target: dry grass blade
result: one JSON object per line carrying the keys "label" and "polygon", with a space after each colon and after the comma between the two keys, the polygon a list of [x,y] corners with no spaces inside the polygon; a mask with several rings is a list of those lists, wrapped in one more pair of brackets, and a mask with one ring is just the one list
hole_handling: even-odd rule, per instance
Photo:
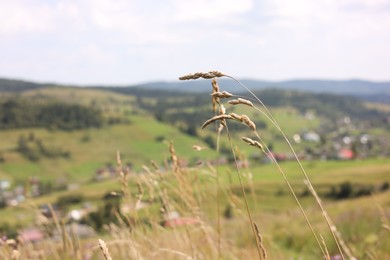
{"label": "dry grass blade", "polygon": [[320,198],[312,185],[309,181],[305,179],[304,182],[315,199],[320,208],[321,208],[322,214],[326,221],[330,229],[336,243],[339,248],[340,253],[342,257],[343,258],[344,258],[343,254],[343,250],[346,253],[349,258],[353,260],[356,259],[352,254],[352,253],[342,238],[336,227],[326,211],[325,210],[323,206],[322,200]]}
{"label": "dry grass blade", "polygon": [[200,78],[207,79],[211,79],[221,77],[226,75],[218,71],[210,71],[208,72],[199,72],[192,74],[188,74],[178,78],[180,79],[178,80],[194,80]]}
{"label": "dry grass blade", "polygon": [[322,235],[320,235],[321,239],[321,241],[323,244],[325,252],[325,256],[326,260],[330,260],[331,259],[330,256],[329,252],[326,245],[325,241]]}
{"label": "dry grass blade", "polygon": [[102,240],[100,239],[98,240],[99,246],[106,260],[112,260],[112,259],[109,252],[105,242]]}

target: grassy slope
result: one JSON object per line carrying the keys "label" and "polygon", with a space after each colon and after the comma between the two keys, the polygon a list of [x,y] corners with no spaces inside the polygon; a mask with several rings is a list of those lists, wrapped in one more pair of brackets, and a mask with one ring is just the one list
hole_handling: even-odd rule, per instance
{"label": "grassy slope", "polygon": [[[58,131],[49,131],[45,129],[29,129],[7,130],[0,132],[2,142],[0,148],[6,160],[5,164],[0,164],[0,177],[22,181],[29,177],[38,175],[43,179],[55,179],[62,176],[69,178],[73,181],[84,181],[89,179],[96,169],[108,163],[115,163],[115,157],[116,151],[121,151],[124,163],[130,163],[137,168],[151,160],[162,161],[168,157],[166,150],[166,142],[156,142],[156,137],[163,137],[168,141],[173,140],[179,152],[186,154],[186,160],[193,160],[200,155],[190,149],[195,143],[205,147],[206,145],[194,138],[184,135],[171,126],[157,122],[145,112],[134,106],[135,97],[91,89],[54,87],[28,91],[22,95],[43,103],[50,99],[96,106],[103,110],[105,116],[114,116],[118,115],[126,118],[132,123],[104,127],[100,129],[92,129],[68,132]],[[52,160],[42,159],[37,163],[27,161],[14,151],[17,145],[18,138],[23,135],[26,137],[33,132],[35,137],[41,139],[46,146],[58,148],[71,153],[71,159],[56,159]],[[310,129],[318,125],[318,120],[308,121],[301,116],[297,111],[291,108],[279,108],[274,110],[282,126],[288,129],[287,135],[291,136],[298,131],[305,129]],[[285,148],[281,141],[273,143],[276,150],[281,150]],[[202,153],[203,158],[209,158],[216,153],[209,150]],[[237,142],[240,149],[248,150],[247,145]],[[244,114],[247,110],[238,108],[234,112]],[[266,133],[264,139],[269,139],[272,134]],[[91,141],[85,142],[81,141],[86,137]],[[247,129],[243,125],[242,130]]]}
{"label": "grassy slope", "polygon": [[[13,179],[22,181],[31,176],[39,175],[43,179],[53,179],[63,176],[68,176],[74,181],[84,181],[90,179],[97,168],[102,167],[109,163],[115,164],[116,152],[121,151],[123,163],[129,163],[138,168],[143,164],[148,163],[152,160],[161,161],[168,157],[166,142],[158,142],[154,140],[160,136],[169,141],[173,140],[181,145],[176,149],[190,159],[199,156],[196,152],[191,149],[194,144],[205,145],[196,139],[182,134],[176,129],[167,125],[159,123],[150,117],[131,116],[132,123],[128,125],[121,125],[107,126],[100,129],[93,129],[69,132],[57,131],[50,131],[43,129],[9,130],[0,132],[3,140],[1,149],[6,162],[0,165],[0,173],[8,176]],[[23,135],[27,136],[33,131],[35,138],[41,139],[47,146],[60,147],[62,150],[71,152],[71,159],[42,159],[38,162],[31,162],[23,158],[17,153],[13,151],[16,147],[19,136]],[[211,151],[207,150],[201,157],[206,158],[215,154]],[[89,142],[82,142],[83,136],[88,136]]]}
{"label": "grassy slope", "polygon": [[[119,115],[126,118],[130,123],[103,127],[99,129],[90,129],[67,132],[63,131],[51,131],[44,129],[22,129],[4,130],[0,132],[1,142],[0,150],[5,158],[5,163],[0,164],[0,177],[18,181],[23,181],[32,176],[39,176],[43,179],[55,179],[63,176],[76,182],[89,180],[96,169],[110,163],[115,165],[116,152],[121,151],[123,162],[131,164],[136,168],[140,168],[144,164],[154,160],[161,162],[168,157],[167,148],[167,142],[172,140],[181,145],[177,147],[179,152],[186,154],[186,160],[195,160],[199,155],[190,148],[195,145],[207,146],[201,141],[183,134],[173,127],[156,121],[153,117],[135,107],[133,103],[134,97],[96,90],[77,88],[50,88],[24,92],[24,96],[45,102],[45,100],[59,100],[97,106],[103,110],[106,116]],[[43,158],[37,162],[30,162],[15,151],[20,136],[28,137],[32,132],[36,139],[42,140],[45,146],[59,148],[64,151],[69,151],[72,156],[68,159],[47,159]],[[201,157],[207,158],[215,154],[212,150],[206,150]],[[156,141],[157,138],[164,139],[163,141]],[[89,141],[83,141],[86,137]]]}

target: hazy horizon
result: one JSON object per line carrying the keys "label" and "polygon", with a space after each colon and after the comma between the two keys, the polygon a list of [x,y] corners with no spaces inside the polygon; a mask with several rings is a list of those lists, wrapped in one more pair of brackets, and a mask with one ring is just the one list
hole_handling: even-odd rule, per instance
{"label": "hazy horizon", "polygon": [[[124,83],[118,84],[110,83],[100,84],[102,83],[85,84],[71,83],[67,82],[38,80],[33,80],[25,78],[16,78],[4,77],[0,76],[0,80],[11,80],[20,81],[38,84],[48,84],[68,86],[85,87],[103,86],[106,87],[124,87],[142,85],[146,84],[161,83],[174,83],[183,82],[177,79],[167,80],[162,80],[155,79],[157,80],[144,81],[132,83]],[[334,79],[330,78],[294,78],[288,79],[274,80],[251,78],[237,78],[241,81],[256,81],[268,83],[277,83],[299,81],[328,81],[341,82],[358,81],[374,83],[390,83],[390,80],[375,80],[359,78]]]}

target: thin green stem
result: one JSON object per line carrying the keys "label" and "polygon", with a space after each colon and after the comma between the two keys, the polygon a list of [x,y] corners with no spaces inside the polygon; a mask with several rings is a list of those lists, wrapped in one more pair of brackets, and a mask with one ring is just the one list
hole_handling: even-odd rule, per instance
{"label": "thin green stem", "polygon": [[[217,191],[217,225],[218,243],[218,259],[221,259],[221,224],[220,200],[220,187],[219,172],[219,168],[217,164],[216,173]],[[219,154],[220,146],[220,130],[219,132],[217,128],[217,144],[216,151],[217,149],[217,154]]]}
{"label": "thin green stem", "polygon": [[244,199],[245,203],[246,209],[251,226],[253,234],[253,236],[256,242],[256,247],[259,255],[259,259],[263,259],[262,258],[261,248],[259,246],[259,242],[257,237],[253,219],[251,214],[250,211],[248,201],[245,190],[242,178],[240,169],[239,169],[235,152],[233,147],[232,140],[227,124],[226,125],[226,129],[232,154],[234,159],[236,171],[239,178],[240,185]]}
{"label": "thin green stem", "polygon": [[[306,172],[294,150],[290,142],[283,131],[280,126],[275,119],[272,114],[261,100],[247,87],[239,81],[233,77],[228,75],[224,75],[227,77],[238,83],[241,86],[247,90],[261,105],[264,109],[265,109],[266,113],[260,109],[256,109],[259,111],[263,113],[272,123],[279,131],[283,136],[294,156],[296,161],[298,164],[304,177],[307,181],[310,188],[311,187],[314,191],[314,188]],[[315,198],[320,209],[325,219],[329,229],[337,246],[341,256],[343,260],[345,260],[343,253],[336,235],[334,229],[335,226],[333,225],[322,204],[323,203],[318,203],[319,199],[318,194],[315,192],[311,194],[315,197]]]}
{"label": "thin green stem", "polygon": [[326,254],[314,230],[314,229],[309,220],[304,209],[303,208],[296,194],[287,178],[287,177],[283,170],[275,158],[273,154],[263,140],[258,134],[257,132],[254,132],[256,136],[261,142],[266,151],[265,151],[268,156],[276,166],[281,174],[283,178],[295,200],[304,217],[306,222],[310,229],[323,255],[326,256]]}

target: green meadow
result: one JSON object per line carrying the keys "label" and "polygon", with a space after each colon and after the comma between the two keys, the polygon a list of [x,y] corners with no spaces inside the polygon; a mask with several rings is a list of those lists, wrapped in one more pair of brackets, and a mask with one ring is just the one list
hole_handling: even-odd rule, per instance
{"label": "green meadow", "polygon": [[[100,127],[66,130],[54,127],[1,128],[0,133],[0,179],[10,181],[12,188],[25,187],[26,200],[15,206],[0,208],[0,228],[7,227],[15,231],[34,226],[50,230],[62,228],[49,219],[47,224],[37,224],[40,214],[39,207],[43,205],[57,205],[65,198],[77,197],[79,201],[68,204],[59,217],[63,225],[67,224],[66,210],[82,208],[87,202],[95,211],[81,220],[95,228],[96,234],[92,239],[84,240],[59,243],[50,240],[36,246],[34,250],[57,252],[58,256],[48,259],[73,259],[89,252],[96,259],[102,259],[98,247],[88,248],[88,242],[104,238],[115,259],[129,259],[137,255],[149,259],[159,256],[164,259],[256,259],[260,241],[252,235],[252,222],[256,223],[269,259],[319,259],[322,253],[279,170],[263,152],[242,142],[241,137],[254,137],[241,122],[232,122],[229,135],[223,132],[219,140],[220,153],[216,152],[217,134],[212,126],[202,130],[200,118],[213,116],[211,105],[198,100],[192,105],[189,93],[177,97],[166,94],[155,97],[149,94],[124,94],[88,88],[53,87],[21,92],[20,96],[36,104],[55,102],[62,104],[76,104],[92,108],[101,113],[104,121]],[[362,155],[348,160],[323,156],[347,135],[364,134],[386,138],[390,136],[389,129],[380,125],[366,129],[367,121],[359,128],[338,126],[335,119],[314,111],[307,111],[290,105],[269,107],[289,140],[295,135],[331,126],[330,130],[321,134],[322,141],[293,143],[294,148],[302,158],[302,163],[327,212],[350,251],[359,259],[385,259],[389,257],[390,240],[387,232],[390,203],[390,158],[386,156],[371,156],[376,151],[387,152],[380,138],[373,140],[370,149],[361,144],[353,148]],[[297,162],[291,158],[291,153],[282,135],[258,110],[237,106],[227,111],[246,115],[260,124],[257,133],[274,152],[286,155],[286,159],[278,162],[307,214],[329,255],[337,255],[339,251],[315,199],[311,194]],[[163,225],[167,214],[175,211],[182,217],[196,220],[194,224],[170,228]],[[35,178],[43,185],[63,186],[35,196],[27,194]],[[113,169],[114,175],[97,181],[98,173]],[[22,142],[36,157],[28,157],[20,151]],[[19,249],[25,256],[32,247]],[[117,164],[118,151],[121,159],[121,168]],[[369,105],[383,110],[383,105]],[[128,206],[131,210],[124,212],[123,206]],[[75,251],[71,254],[66,251],[69,247]],[[253,220],[248,221],[248,209]],[[306,117],[305,112],[309,112],[314,116]],[[110,196],[119,197],[110,201]],[[309,150],[315,151],[307,156]]]}

